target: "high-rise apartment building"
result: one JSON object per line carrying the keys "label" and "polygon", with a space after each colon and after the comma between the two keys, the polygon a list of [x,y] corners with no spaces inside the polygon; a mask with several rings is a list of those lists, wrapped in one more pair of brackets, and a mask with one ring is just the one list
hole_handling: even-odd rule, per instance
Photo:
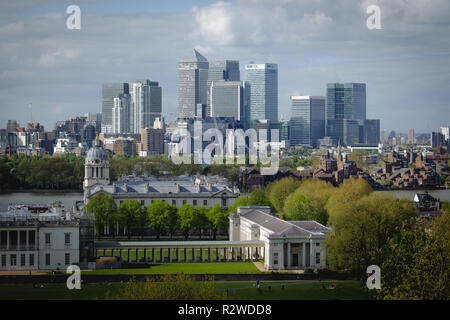
{"label": "high-rise apartment building", "polygon": [[211,117],[233,117],[237,120],[246,122],[249,116],[250,92],[250,84],[246,81],[225,81],[213,81],[211,84]]}
{"label": "high-rise apartment building", "polygon": [[291,96],[291,109],[290,132],[289,136],[290,142],[290,146],[303,145],[317,147],[317,140],[323,138],[325,134],[325,97],[321,96]]}
{"label": "high-rise apartment building", "polygon": [[206,116],[212,116],[211,111],[211,103],[210,99],[211,87],[212,82],[215,82],[223,80],[226,81],[240,81],[239,61],[231,60],[221,60],[215,61],[209,63],[208,75],[207,86],[207,95]]}
{"label": "high-rise apartment building", "polygon": [[450,127],[446,126],[448,127],[440,127],[439,132],[443,135],[445,140],[449,140],[450,138]]}
{"label": "high-rise apartment building", "polygon": [[115,98],[122,94],[129,94],[129,87],[128,83],[103,83],[102,86],[102,125],[103,131],[112,131],[112,110],[114,106],[114,98]]}
{"label": "high-rise apartment building", "polygon": [[141,132],[142,151],[146,151],[149,154],[164,154],[164,132],[162,129],[144,128]]}
{"label": "high-rise apartment building", "polygon": [[266,63],[262,64],[255,64],[251,63],[246,65],[246,79],[250,84],[251,88],[250,103],[250,121],[261,120],[265,120],[278,121],[278,68],[277,64]]}
{"label": "high-rise apartment building", "polygon": [[178,65],[178,118],[194,118],[196,114],[196,108],[197,104],[207,104],[207,87],[209,63],[208,63],[207,59],[194,49],[194,55],[181,60]]}

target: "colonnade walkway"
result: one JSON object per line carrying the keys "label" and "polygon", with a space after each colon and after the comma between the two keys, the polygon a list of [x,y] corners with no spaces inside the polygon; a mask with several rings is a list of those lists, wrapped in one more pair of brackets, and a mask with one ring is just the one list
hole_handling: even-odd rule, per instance
{"label": "colonnade walkway", "polygon": [[264,249],[265,243],[262,241],[161,241],[163,242],[153,241],[126,241],[122,242],[95,242],[95,251],[96,257],[107,256],[112,256],[120,258],[124,262],[146,263],[179,262],[207,262],[230,261],[248,261],[264,259]]}

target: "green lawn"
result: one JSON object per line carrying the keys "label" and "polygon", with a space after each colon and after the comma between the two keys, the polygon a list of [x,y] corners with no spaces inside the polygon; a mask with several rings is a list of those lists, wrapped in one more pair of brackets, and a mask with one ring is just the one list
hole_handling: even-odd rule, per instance
{"label": "green lawn", "polygon": [[208,262],[202,263],[199,262],[195,263],[170,263],[152,264],[150,268],[138,269],[109,269],[86,271],[82,271],[82,273],[91,274],[121,274],[119,273],[128,274],[174,274],[178,272],[183,272],[186,274],[203,274],[210,273],[208,274],[249,273],[261,273],[254,265],[252,262]]}
{"label": "green lawn", "polygon": [[[356,281],[336,281],[338,287],[334,290],[322,289],[322,285],[331,286],[331,282],[305,281],[267,281],[260,282],[261,286],[261,292],[254,287],[255,283],[246,281],[242,282],[215,282],[216,289],[224,293],[228,287],[228,299],[236,299],[253,300],[257,299],[290,300],[343,299],[369,299],[370,295],[366,290],[362,288],[361,283]],[[64,284],[48,284],[43,288],[35,288],[31,285],[0,285],[0,300],[9,299],[47,299],[51,300],[62,299],[85,299],[94,300],[112,296],[120,290],[122,286],[121,284],[113,284],[109,286],[104,284],[83,284],[81,290],[68,290]],[[269,284],[271,287],[270,291],[268,288]],[[280,286],[284,284],[284,289]]]}

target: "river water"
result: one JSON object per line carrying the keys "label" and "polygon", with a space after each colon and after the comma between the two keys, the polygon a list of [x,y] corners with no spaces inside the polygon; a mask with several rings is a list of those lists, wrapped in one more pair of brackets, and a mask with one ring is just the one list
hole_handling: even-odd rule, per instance
{"label": "river water", "polygon": [[[52,203],[57,200],[61,201],[66,211],[70,210],[74,202],[83,200],[83,193],[66,192],[48,192],[50,191],[42,192],[36,191],[27,193],[22,192],[18,193],[10,193],[0,194],[0,212],[7,210],[8,205],[12,203],[29,204],[45,204]],[[399,199],[403,197],[413,201],[414,195],[418,192],[424,192],[419,190],[402,190],[396,191],[376,191],[379,192],[392,194]],[[434,190],[428,191],[431,195],[438,198],[442,201],[450,201],[450,188],[445,190]]]}

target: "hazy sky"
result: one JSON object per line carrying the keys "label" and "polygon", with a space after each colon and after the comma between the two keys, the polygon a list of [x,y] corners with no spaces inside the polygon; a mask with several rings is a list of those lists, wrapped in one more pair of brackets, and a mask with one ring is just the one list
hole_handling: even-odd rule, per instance
{"label": "hazy sky", "polygon": [[[177,63],[195,47],[209,60],[222,59],[240,60],[241,65],[241,79],[245,77],[244,65],[250,61],[278,63],[279,73],[279,117],[290,118],[290,95],[325,95],[327,82],[363,82],[367,84],[367,118],[381,118],[381,128],[403,132],[412,127],[418,132],[425,132],[450,123],[450,0],[290,0],[186,1],[182,0],[148,1],[141,0],[113,1],[80,0],[76,1],[16,0],[0,2],[0,127],[4,128],[8,119],[17,119],[23,127],[32,117],[27,103],[33,102],[33,120],[43,123],[48,130],[52,129],[55,121],[90,112],[101,112],[101,83],[106,82],[124,82],[147,78],[159,82],[163,89],[163,113],[168,121],[176,117],[177,103]],[[68,30],[66,26],[66,7],[76,3],[81,9],[81,30]],[[381,8],[381,30],[368,30],[366,8],[373,3]]]}

